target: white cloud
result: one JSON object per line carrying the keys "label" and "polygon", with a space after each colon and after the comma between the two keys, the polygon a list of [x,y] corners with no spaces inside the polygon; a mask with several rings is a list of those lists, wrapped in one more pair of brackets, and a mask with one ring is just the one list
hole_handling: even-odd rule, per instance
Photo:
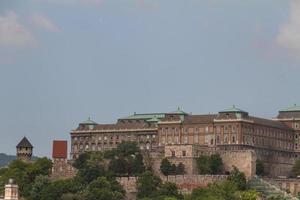
{"label": "white cloud", "polygon": [[300,1],[298,0],[292,0],[291,2],[290,9],[290,13],[289,20],[281,26],[280,27],[279,32],[276,39],[277,44],[288,49],[294,54],[298,57],[300,57]]}
{"label": "white cloud", "polygon": [[39,14],[36,14],[32,16],[32,22],[37,26],[49,31],[54,32],[59,32],[60,30],[52,21],[44,16],[43,16]]}
{"label": "white cloud", "polygon": [[20,24],[18,20],[18,16],[15,12],[11,11],[4,14],[6,15],[0,16],[0,46],[35,46],[37,42],[36,41],[31,33],[25,27]]}

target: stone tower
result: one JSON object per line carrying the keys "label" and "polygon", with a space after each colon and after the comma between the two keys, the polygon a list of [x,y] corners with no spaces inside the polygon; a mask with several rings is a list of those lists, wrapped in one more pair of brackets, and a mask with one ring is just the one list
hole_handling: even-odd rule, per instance
{"label": "stone tower", "polygon": [[19,198],[18,187],[19,186],[15,184],[13,179],[9,179],[9,183],[5,185],[5,191],[4,200],[18,200]]}
{"label": "stone tower", "polygon": [[33,147],[26,137],[24,137],[16,147],[17,151],[17,155],[18,159],[22,160],[26,162],[29,162],[31,160],[33,151]]}

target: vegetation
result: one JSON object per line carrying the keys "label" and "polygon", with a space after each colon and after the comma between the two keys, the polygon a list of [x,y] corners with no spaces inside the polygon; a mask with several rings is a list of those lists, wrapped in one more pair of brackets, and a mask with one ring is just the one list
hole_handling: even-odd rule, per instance
{"label": "vegetation", "polygon": [[144,172],[145,171],[145,167],[143,161],[143,157],[136,143],[134,142],[121,142],[116,149],[105,152],[104,158],[109,159],[110,159],[109,165],[108,167],[109,169],[114,175],[119,176],[136,176]]}
{"label": "vegetation", "polygon": [[209,156],[205,155],[202,155],[196,159],[198,171],[199,174],[221,174],[224,172],[222,159],[219,154],[214,154]]}
{"label": "vegetation", "polygon": [[206,188],[201,188],[193,190],[192,194],[186,197],[186,200],[256,200],[259,195],[256,191],[250,190],[245,190],[246,188],[246,179],[244,173],[240,172],[239,172],[237,168],[234,168],[230,173],[230,174],[227,180],[223,182],[219,183],[215,183],[210,185]]}
{"label": "vegetation", "polygon": [[16,159],[16,156],[9,155],[3,154],[5,153],[0,153],[0,168],[5,166],[9,165],[9,163]]}
{"label": "vegetation", "polygon": [[292,176],[294,176],[295,177],[300,175],[300,159],[296,160],[296,161],[293,167],[292,172]]}
{"label": "vegetation", "polygon": [[183,163],[180,163],[176,166],[175,164],[171,164],[171,162],[166,158],[164,158],[161,162],[160,169],[161,173],[166,176],[171,175],[181,175],[185,173],[185,167]]}
{"label": "vegetation", "polygon": [[262,161],[260,160],[256,160],[256,175],[262,176],[265,175],[264,165]]}
{"label": "vegetation", "polygon": [[11,162],[7,169],[3,170],[2,171],[0,175],[0,189],[4,188],[5,182],[6,184],[10,177],[11,178],[15,179],[19,186],[21,196],[28,197],[30,196],[30,193],[34,182],[36,178],[37,177],[41,175],[48,176],[51,172],[52,164],[51,160],[50,160],[46,158],[41,158],[36,160],[36,162],[32,163],[26,163],[20,160],[16,160]]}
{"label": "vegetation", "polygon": [[178,191],[176,184],[172,183],[168,183],[168,182],[163,184],[161,179],[157,176],[155,176],[152,172],[148,171],[142,174],[141,174],[138,180],[137,184],[137,188],[138,192],[137,193],[137,197],[138,199],[149,200],[168,200],[179,200],[183,199],[183,197]]}

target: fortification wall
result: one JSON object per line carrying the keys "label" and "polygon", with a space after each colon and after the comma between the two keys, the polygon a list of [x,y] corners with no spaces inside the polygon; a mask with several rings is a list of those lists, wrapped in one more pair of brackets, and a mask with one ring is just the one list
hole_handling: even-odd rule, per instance
{"label": "fortification wall", "polygon": [[53,163],[51,178],[56,179],[65,179],[74,177],[76,175],[77,171],[68,160],[64,159],[55,159],[52,161]]}
{"label": "fortification wall", "polygon": [[223,161],[225,171],[230,172],[233,168],[233,166],[237,167],[239,170],[245,173],[246,177],[250,178],[251,177],[255,175],[256,169],[256,159],[257,159],[255,151],[251,150],[229,150],[225,151],[220,151],[216,153],[219,153]]}
{"label": "fortification wall", "polygon": [[294,196],[300,196],[300,179],[292,178],[264,178],[264,180],[272,184],[277,186],[281,189],[285,191],[286,191]]}
{"label": "fortification wall", "polygon": [[[193,189],[201,187],[206,187],[211,183],[218,182],[226,180],[227,176],[225,175],[179,175],[175,176],[160,176],[163,182],[168,182],[175,183],[181,192],[186,193],[191,193]],[[128,193],[135,193],[137,192],[136,188],[137,184],[137,177],[118,177],[117,180],[124,188],[127,194]]]}

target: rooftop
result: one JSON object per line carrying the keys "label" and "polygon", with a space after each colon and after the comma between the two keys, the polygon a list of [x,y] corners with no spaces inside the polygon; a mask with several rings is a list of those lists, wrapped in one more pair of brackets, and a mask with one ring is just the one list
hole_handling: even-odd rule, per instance
{"label": "rooftop", "polygon": [[16,147],[19,148],[23,147],[28,148],[33,148],[33,146],[32,145],[26,137],[24,137],[19,143]]}
{"label": "rooftop", "polygon": [[242,110],[238,108],[234,105],[233,106],[224,110],[220,111],[220,113],[237,112],[240,113],[247,113],[247,112]]}
{"label": "rooftop", "polygon": [[295,104],[294,105],[284,109],[280,110],[280,112],[300,112],[300,106]]}

